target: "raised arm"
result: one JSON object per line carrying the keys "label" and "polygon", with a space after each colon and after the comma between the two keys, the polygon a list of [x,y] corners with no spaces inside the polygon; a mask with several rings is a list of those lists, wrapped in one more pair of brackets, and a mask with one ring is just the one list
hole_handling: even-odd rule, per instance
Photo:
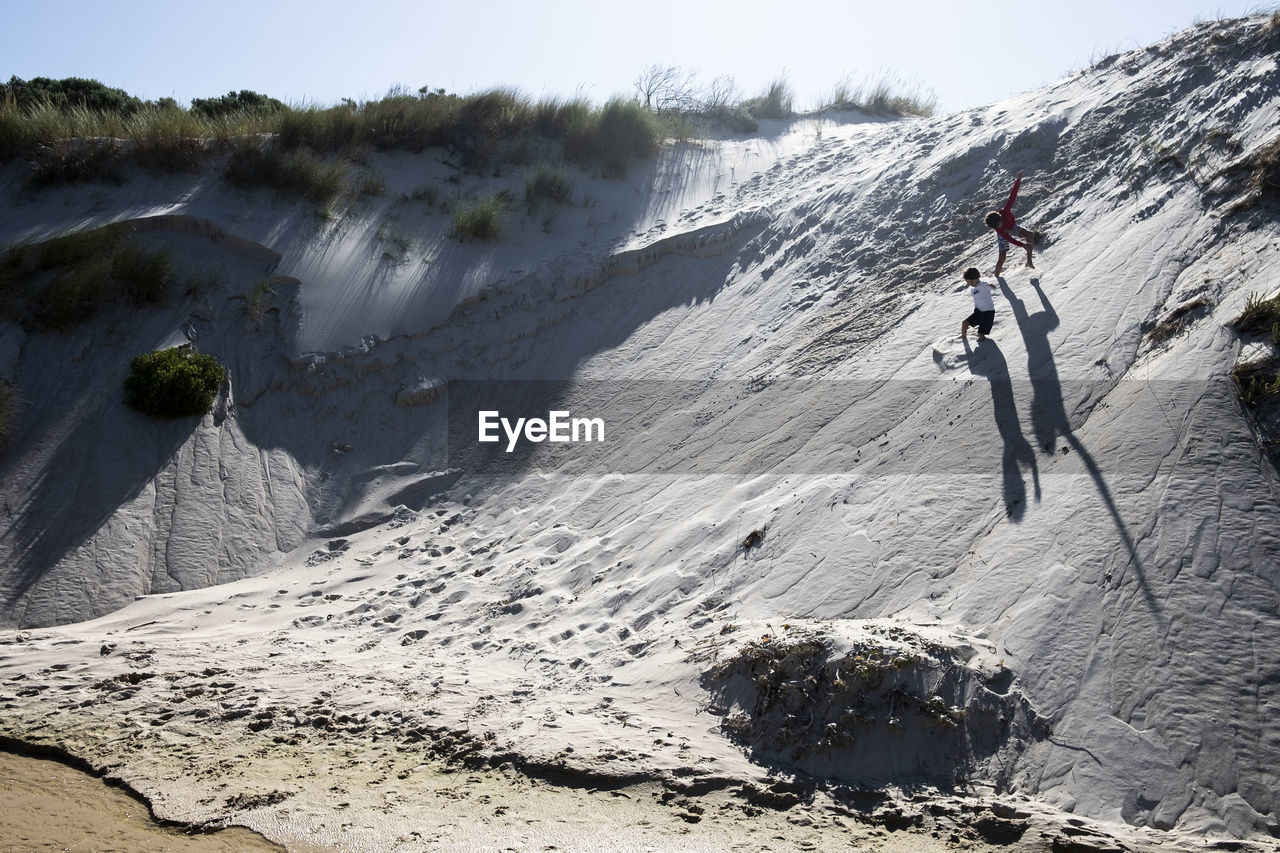
{"label": "raised arm", "polygon": [[1022,176],[1022,172],[1020,171],[1017,176],[1011,190],[1010,194],[1006,203],[1002,209],[1002,212],[1008,212],[1012,210],[1019,189]]}

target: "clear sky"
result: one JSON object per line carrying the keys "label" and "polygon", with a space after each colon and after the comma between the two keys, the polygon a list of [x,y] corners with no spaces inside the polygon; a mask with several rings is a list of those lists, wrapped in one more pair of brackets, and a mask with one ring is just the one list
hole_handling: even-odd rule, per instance
{"label": "clear sky", "polygon": [[467,0],[216,0],[47,0],[0,0],[0,77],[89,77],[147,99],[171,96],[183,103],[246,88],[293,103],[377,98],[397,83],[414,91],[423,85],[466,94],[497,86],[515,87],[533,97],[583,95],[598,103],[616,94],[631,96],[641,70],[656,63],[681,66],[704,83],[731,74],[742,97],[757,95],[781,74],[790,83],[798,110],[813,108],[844,78],[857,82],[887,74],[936,97],[943,113],[978,106],[1055,81],[1110,54],[1155,43],[1197,21],[1274,10],[1278,3],[1213,0],[1075,0],[1055,3],[897,2],[818,2],[814,0]]}

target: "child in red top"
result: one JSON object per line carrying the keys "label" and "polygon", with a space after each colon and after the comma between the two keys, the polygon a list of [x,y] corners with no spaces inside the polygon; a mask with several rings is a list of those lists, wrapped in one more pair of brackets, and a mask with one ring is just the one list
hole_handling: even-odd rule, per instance
{"label": "child in red top", "polygon": [[[984,218],[985,224],[996,232],[999,254],[994,273],[998,277],[1003,269],[1010,242],[1025,249],[1027,254],[1026,267],[1034,268],[1032,256],[1032,245],[1036,237],[1034,232],[1017,225],[1012,211],[1023,173],[1019,172],[1004,207],[998,211],[991,211]],[[1021,240],[1014,238],[1015,233]]]}

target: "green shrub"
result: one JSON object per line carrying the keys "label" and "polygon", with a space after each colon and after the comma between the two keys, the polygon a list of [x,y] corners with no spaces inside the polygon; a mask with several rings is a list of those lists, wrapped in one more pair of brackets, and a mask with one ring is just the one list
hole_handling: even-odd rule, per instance
{"label": "green shrub", "polygon": [[285,109],[285,104],[278,100],[250,90],[231,91],[219,98],[193,99],[190,106],[190,112],[212,118],[243,111],[248,112],[275,113]]}
{"label": "green shrub", "polygon": [[461,240],[466,241],[475,239],[484,240],[497,240],[502,234],[501,216],[505,206],[503,199],[499,196],[491,196],[480,200],[461,204],[453,217],[454,235]]}
{"label": "green shrub", "polygon": [[96,80],[72,77],[59,79],[38,77],[25,81],[13,75],[6,84],[0,84],[0,101],[12,100],[20,108],[28,108],[46,104],[60,109],[76,107],[128,115],[143,107],[143,102],[121,89],[108,87]]}
{"label": "green shrub", "polygon": [[182,347],[137,355],[132,361],[129,375],[124,382],[126,404],[149,416],[174,418],[206,414],[211,410],[219,389],[227,377],[227,370],[213,358],[186,347]]}

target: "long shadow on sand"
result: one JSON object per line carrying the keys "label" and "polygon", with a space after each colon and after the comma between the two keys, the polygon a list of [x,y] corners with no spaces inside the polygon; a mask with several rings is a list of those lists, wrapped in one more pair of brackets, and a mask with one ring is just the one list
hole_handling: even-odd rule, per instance
{"label": "long shadow on sand", "polygon": [[964,343],[968,358],[969,372],[987,379],[991,393],[997,430],[1004,444],[1002,454],[1002,484],[1007,516],[1013,521],[1020,521],[1026,511],[1026,488],[1021,469],[1026,466],[1031,471],[1036,502],[1042,497],[1036,454],[1024,435],[1020,424],[1013,386],[1006,359],[994,340],[988,338],[978,343],[976,350],[971,350],[967,337]]}
{"label": "long shadow on sand", "polygon": [[1131,535],[1097,462],[1074,433],[1068,413],[1049,335],[1060,323],[1059,317],[1043,290],[1038,278],[1031,278],[1030,282],[1041,302],[1042,310],[1030,314],[1026,305],[1012,290],[1003,277],[998,277],[998,283],[1013,313],[1024,341],[1032,392],[1030,408],[1033,432],[1038,446],[1048,453],[1053,453],[1059,435],[1078,454],[1105,504],[1136,573],[1144,597],[1153,615],[1160,619],[1159,607],[1146,581],[1146,572]]}

